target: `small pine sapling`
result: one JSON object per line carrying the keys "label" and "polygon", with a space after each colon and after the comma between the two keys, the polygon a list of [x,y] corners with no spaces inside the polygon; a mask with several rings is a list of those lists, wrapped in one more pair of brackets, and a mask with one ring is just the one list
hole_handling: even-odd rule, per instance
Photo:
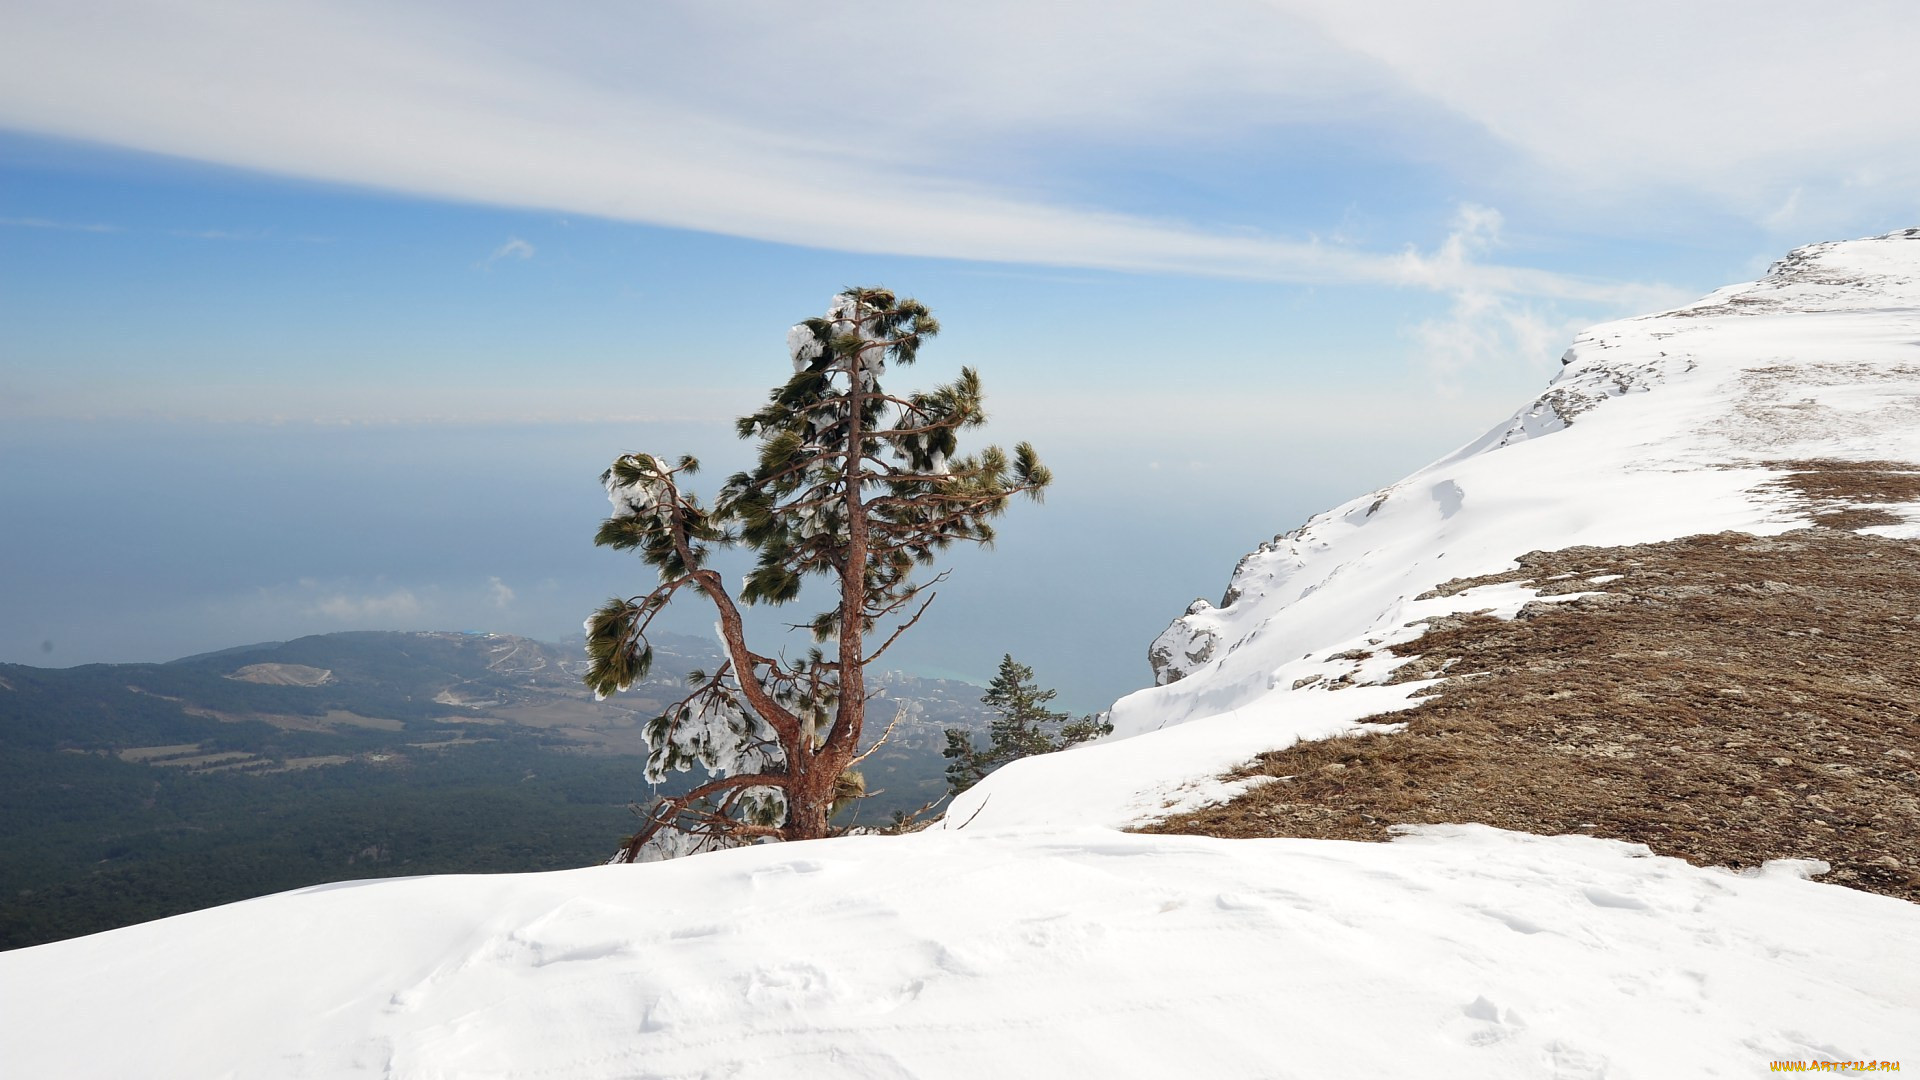
{"label": "small pine sapling", "polygon": [[952,760],[945,773],[954,794],[967,790],[997,768],[1018,758],[1062,750],[1113,732],[1113,724],[1102,715],[1077,718],[1046,707],[1058,695],[1054,689],[1042,689],[1035,683],[1033,670],[1004,654],[998,672],[981,700],[998,714],[989,727],[989,746],[977,749],[968,730],[955,728],[945,729],[947,745],[942,754]]}

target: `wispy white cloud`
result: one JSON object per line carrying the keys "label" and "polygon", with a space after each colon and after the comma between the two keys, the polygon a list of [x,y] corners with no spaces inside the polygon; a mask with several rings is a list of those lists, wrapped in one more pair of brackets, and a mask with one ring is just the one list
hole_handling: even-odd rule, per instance
{"label": "wispy white cloud", "polygon": [[66,222],[34,217],[18,218],[0,218],[0,227],[25,228],[92,233],[114,233],[122,231],[118,226],[99,223],[82,223]]}
{"label": "wispy white cloud", "polygon": [[376,594],[360,594],[336,593],[319,598],[311,607],[312,613],[347,622],[384,622],[419,618],[423,611],[421,600],[409,589],[399,588],[384,593]]}
{"label": "wispy white cloud", "polygon": [[[166,236],[183,239],[246,241],[271,241],[305,243],[330,243],[329,238],[313,236],[281,236],[271,230],[249,229],[194,229],[174,228],[163,230]],[[117,225],[102,223],[71,222],[35,217],[0,217],[0,227],[26,228],[101,234],[140,232]]]}
{"label": "wispy white cloud", "polygon": [[266,239],[268,235],[260,231],[248,230],[208,229],[170,229],[168,235],[178,238],[186,239],[252,241]]}
{"label": "wispy white cloud", "polygon": [[1455,294],[1445,317],[1421,321],[1413,329],[1420,365],[1434,380],[1435,387],[1442,393],[1459,394],[1466,376],[1495,366],[1522,366],[1542,370],[1547,359],[1558,354],[1585,320],[1562,315],[1550,309],[1479,291],[1462,291]]}
{"label": "wispy white cloud", "polygon": [[550,610],[551,586],[529,601],[497,575],[482,579],[434,581],[416,578],[401,583],[382,577],[301,578],[261,586],[208,601],[207,615],[224,626],[253,628],[236,632],[284,635],[290,632],[326,632],[343,629],[376,630],[424,630],[469,627],[498,628],[505,622],[521,625],[537,611]]}
{"label": "wispy white cloud", "polygon": [[1513,0],[1467,0],[1442,5],[1406,0],[1273,0],[1273,4],[1313,24],[1343,51],[1372,60],[1407,92],[1463,118],[1514,150],[1536,201],[1610,200],[1642,219],[1711,206],[1772,229],[1843,228],[1884,215],[1920,219],[1920,65],[1913,64],[1911,43],[1920,38],[1920,7],[1903,0],[1868,0],[1825,8],[1784,0],[1676,4],[1657,0],[1618,0],[1601,6]]}
{"label": "wispy white cloud", "polygon": [[487,596],[489,601],[494,607],[503,609],[511,606],[516,597],[515,591],[503,582],[498,576],[488,578]]}
{"label": "wispy white cloud", "polygon": [[[1307,239],[1341,233],[1263,206],[1197,220],[1155,219],[1101,208],[1098,184],[1049,196],[1047,164],[1116,146],[1172,157],[1196,146],[1263,146],[1284,131],[1339,128],[1375,149],[1386,166],[1436,163],[1510,207],[1574,206],[1636,228],[1711,208],[1776,232],[1841,229],[1920,214],[1920,69],[1907,53],[1920,34],[1920,7],[1904,0],[1865,0],[1831,9],[1778,0],[1684,5],[1628,0],[1598,8],[1509,0],[1272,0],[912,3],[669,0],[621,6],[567,0],[533,9],[430,0],[404,5],[286,0],[258,10],[217,0],[33,0],[13,7],[0,42],[0,125],[284,174],[485,203],[541,208],[848,251],[1301,282],[1393,285],[1634,306],[1636,287],[1489,262]],[[901,48],[859,48],[845,32],[868,25]],[[1289,235],[1248,231],[1248,220],[1283,220]],[[819,62],[857,48],[859,62]]]}
{"label": "wispy white cloud", "polygon": [[489,268],[503,259],[515,259],[524,260],[533,258],[536,250],[532,244],[515,236],[498,247],[484,260],[479,264],[481,268]]}
{"label": "wispy white cloud", "polygon": [[329,238],[321,236],[299,235],[283,235],[272,229],[237,229],[204,228],[200,229],[167,229],[166,234],[172,237],[184,239],[222,241],[327,244],[333,241]]}
{"label": "wispy white cloud", "polygon": [[[1196,8],[1151,0],[1035,6],[995,0],[965,5],[889,5],[833,0],[803,11],[765,0],[723,6],[682,2],[618,8],[581,3],[535,14],[450,3],[363,6],[292,0],[244,17],[221,0],[70,0],[17,13],[0,47],[0,125],[281,173],[464,200],[542,208],[850,251],[1300,282],[1453,287],[1628,304],[1633,288],[1543,271],[1457,260],[1422,260],[1345,245],[1249,231],[1242,220],[1163,221],[1045,197],[1023,160],[1116,141],[1173,154],[1200,141],[1252,138],[1279,125],[1342,123],[1404,133],[1428,129],[1446,110],[1407,90],[1399,69],[1319,28],[1307,12],[1232,0]],[[812,62],[847,49],[842,27],[881,20],[919,48],[866,49],[857,65]]]}
{"label": "wispy white cloud", "polygon": [[[1446,315],[1417,323],[1412,330],[1418,362],[1441,393],[1458,395],[1467,376],[1500,367],[1539,370],[1588,319],[1559,312],[1550,302],[1525,301],[1482,286],[1449,270],[1491,252],[1502,242],[1503,217],[1496,209],[1468,204],[1458,208],[1451,233],[1431,257],[1409,253],[1409,260],[1433,272],[1452,298]],[[1678,303],[1684,295],[1651,292],[1646,306],[1659,306],[1654,300]]]}

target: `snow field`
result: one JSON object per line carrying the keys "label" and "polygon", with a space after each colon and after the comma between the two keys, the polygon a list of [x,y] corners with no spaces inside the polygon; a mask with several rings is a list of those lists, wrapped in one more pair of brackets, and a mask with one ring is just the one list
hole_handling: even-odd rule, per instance
{"label": "snow field", "polygon": [[518,876],[403,879],[306,890],[6,955],[1,1049],[9,1075],[81,1077],[313,1077],[472,1078],[1182,1076],[1687,1077],[1759,1075],[1769,1059],[1920,1058],[1920,973],[1910,904],[1797,879],[1789,866],[1752,878],[1696,868],[1622,843],[1458,826],[1425,829],[1392,844],[1154,837],[1090,830],[868,837],[730,851],[670,863]]}

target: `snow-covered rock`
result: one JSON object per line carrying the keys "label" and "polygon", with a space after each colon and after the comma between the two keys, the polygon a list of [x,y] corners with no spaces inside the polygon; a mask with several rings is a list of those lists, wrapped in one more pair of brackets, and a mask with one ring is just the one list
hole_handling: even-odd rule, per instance
{"label": "snow-covered rock", "polygon": [[[1222,605],[1196,604],[1154,648],[1171,681],[1118,702],[1114,739],[1007,767],[965,794],[936,828],[907,838],[857,837],[541,875],[425,878],[318,887],[0,956],[0,1064],[17,1077],[341,1077],[432,1078],[1166,1076],[1700,1077],[1764,1075],[1773,1061],[1900,1061],[1920,1069],[1920,906],[1804,879],[1808,866],[1773,864],[1751,877],[1687,865],[1621,842],[1454,826],[1421,828],[1391,844],[1130,835],[1117,828],[1233,793],[1217,776],[1262,751],[1388,721],[1424,683],[1380,684],[1389,664],[1367,646],[1415,635],[1414,621],[1465,608],[1513,612],[1537,597],[1514,584],[1422,599],[1439,582],[1503,570],[1528,549],[1636,543],[1733,528],[1769,534],[1805,524],[1805,509],[1765,485],[1789,460],[1920,460],[1920,231],[1798,250],[1761,281],[1724,290],[1677,311],[1600,326],[1580,336],[1549,391],[1470,445],[1399,483],[1324,513],[1241,561]],[[1881,533],[1920,536],[1920,510],[1910,509]]]}

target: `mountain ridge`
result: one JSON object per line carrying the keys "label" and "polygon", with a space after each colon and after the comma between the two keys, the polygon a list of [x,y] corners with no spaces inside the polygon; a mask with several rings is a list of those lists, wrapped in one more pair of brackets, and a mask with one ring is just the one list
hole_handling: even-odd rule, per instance
{"label": "mountain ridge", "polygon": [[[1605,508],[1564,506],[1597,501],[1591,488],[1548,509],[1559,514],[1512,543],[1416,552],[1408,596],[1452,577],[1495,571],[1525,550],[1590,542],[1637,542],[1739,527],[1778,532],[1807,520],[1761,489],[1789,474],[1772,464],[1789,459],[1920,460],[1920,425],[1863,427],[1834,408],[1816,408],[1819,418],[1794,415],[1815,398],[1782,402],[1789,393],[1848,387],[1860,364],[1867,364],[1897,420],[1920,419],[1920,355],[1912,352],[1913,310],[1920,307],[1920,229],[1797,249],[1758,281],[1725,288],[1671,311],[1603,324],[1579,334],[1552,386],[1505,422],[1406,479],[1316,516],[1240,560],[1220,606],[1199,599],[1149,649],[1162,687],[1212,659],[1216,648],[1237,646],[1268,620],[1246,610],[1271,596],[1266,606],[1285,607],[1320,589],[1347,564],[1341,553],[1375,554],[1382,510],[1421,509],[1424,494],[1443,523],[1465,507],[1468,491],[1452,473],[1483,464],[1496,452],[1521,453],[1520,445],[1599,424],[1625,429],[1630,451],[1658,458],[1644,469],[1617,450],[1609,461],[1584,463],[1591,474],[1615,465],[1623,477],[1666,469],[1681,490],[1649,514],[1644,491],[1632,487],[1608,500],[1630,510],[1625,528],[1567,517],[1597,517]],[[1805,338],[1804,320],[1824,334],[1836,314],[1888,313],[1847,359],[1792,365],[1808,375],[1801,386],[1776,364],[1742,362],[1712,338],[1737,331],[1747,338]],[[1638,426],[1614,415],[1625,401],[1695,374],[1704,362],[1717,365],[1716,378],[1739,383],[1731,400],[1710,400],[1718,385]],[[1515,484],[1537,500],[1579,473],[1563,460],[1550,460]],[[1729,426],[1717,439],[1695,429],[1716,412]],[[1431,515],[1413,513],[1401,533],[1430,530]],[[1457,563],[1442,569],[1437,558],[1451,552]],[[1152,698],[1154,708],[1165,713],[1166,693]],[[1463,556],[1475,564],[1453,573]],[[1578,457],[1585,447],[1555,457]],[[1519,514],[1501,520],[1510,529]]]}

